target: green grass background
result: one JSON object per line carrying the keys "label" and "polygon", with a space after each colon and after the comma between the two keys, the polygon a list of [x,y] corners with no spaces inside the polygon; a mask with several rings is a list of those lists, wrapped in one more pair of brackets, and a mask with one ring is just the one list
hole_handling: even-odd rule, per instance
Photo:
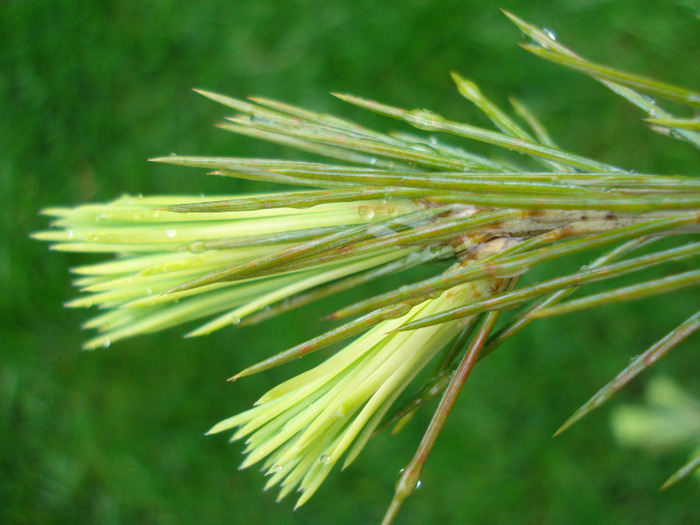
{"label": "green grass background", "polygon": [[[291,502],[274,503],[274,494],[260,492],[263,480],[256,470],[238,471],[241,445],[202,435],[212,424],[249,406],[262,392],[305,366],[302,362],[230,385],[225,379],[248,364],[319,332],[318,317],[350,297],[339,298],[258,327],[226,331],[201,340],[182,340],[182,329],[123,342],[105,351],[80,352],[87,312],[62,309],[62,303],[73,296],[67,269],[86,260],[84,256],[53,253],[27,235],[47,224],[36,212],[44,206],[110,199],[124,193],[241,192],[249,187],[186,169],[149,164],[146,158],[166,154],[293,156],[295,152],[231,135],[209,126],[227,112],[190,91],[195,86],[236,96],[265,95],[318,110],[344,114],[384,130],[399,125],[344,105],[326,94],[331,91],[348,92],[403,107],[428,107],[456,119],[487,124],[451,86],[450,69],[474,80],[500,104],[512,95],[529,104],[565,148],[642,172],[697,173],[698,153],[645,130],[639,113],[590,80],[543,62],[516,47],[522,37],[490,1],[408,0],[397,2],[323,0],[202,2],[72,1],[3,0],[0,9],[0,523],[291,524],[349,524],[377,522],[389,501],[399,468],[408,461],[430,416],[423,412],[398,436],[382,435],[371,442],[356,463],[342,473],[335,471],[308,505],[293,513]],[[700,522],[696,480],[659,494],[659,484],[687,458],[688,450],[657,454],[620,448],[611,435],[606,407],[555,440],[550,434],[583,402],[638,353],[691,313],[698,297],[689,292],[658,300],[635,303],[535,324],[478,366],[427,464],[421,490],[407,502],[398,523],[690,524]],[[691,87],[700,87],[700,27],[697,1],[521,1],[503,0],[499,5],[536,24],[554,29],[560,40],[593,59]],[[657,366],[698,395],[697,337]],[[650,373],[618,396],[617,403],[639,399]]]}

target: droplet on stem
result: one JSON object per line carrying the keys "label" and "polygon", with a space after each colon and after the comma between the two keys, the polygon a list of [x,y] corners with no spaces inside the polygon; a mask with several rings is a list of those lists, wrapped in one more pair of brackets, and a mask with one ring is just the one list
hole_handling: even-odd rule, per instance
{"label": "droplet on stem", "polygon": [[557,37],[555,32],[552,30],[548,28],[543,28],[543,30],[550,39],[556,41]]}
{"label": "droplet on stem", "polygon": [[370,220],[374,217],[375,213],[374,209],[372,207],[363,205],[358,207],[358,213],[360,217],[366,220]]}

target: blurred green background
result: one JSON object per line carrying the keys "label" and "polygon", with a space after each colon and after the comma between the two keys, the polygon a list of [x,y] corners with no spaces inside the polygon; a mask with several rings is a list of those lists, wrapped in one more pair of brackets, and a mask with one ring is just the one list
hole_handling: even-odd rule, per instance
{"label": "blurred green background", "polygon": [[[238,96],[264,95],[321,111],[340,113],[384,130],[398,125],[344,105],[326,94],[331,91],[348,92],[399,106],[431,108],[454,119],[487,124],[456,92],[447,73],[452,70],[472,79],[500,104],[512,95],[528,104],[565,148],[642,172],[697,173],[698,153],[644,129],[638,112],[591,80],[543,62],[516,47],[522,37],[491,1],[415,0],[392,2],[326,0],[205,2],[69,1],[3,0],[0,11],[0,523],[333,524],[377,523],[390,499],[398,470],[409,460],[430,415],[422,412],[398,436],[379,435],[347,471],[334,473],[308,505],[293,513],[291,500],[274,505],[275,494],[260,492],[264,480],[256,470],[237,471],[242,446],[202,434],[214,423],[249,406],[264,391],[305,365],[299,362],[231,385],[224,380],[245,366],[319,332],[317,317],[348,297],[285,316],[271,324],[223,332],[201,340],[182,340],[183,329],[127,341],[104,351],[80,352],[87,312],[63,310],[62,303],[73,296],[67,269],[86,260],[84,256],[53,253],[27,236],[48,223],[36,213],[44,206],[110,199],[122,194],[234,192],[249,189],[238,182],[207,177],[195,170],[149,164],[146,158],[166,154],[291,156],[299,154],[211,128],[227,111],[191,92],[193,86]],[[557,439],[549,437],[574,410],[640,352],[692,312],[698,297],[689,292],[657,301],[640,302],[535,324],[478,366],[427,465],[421,490],[408,501],[397,523],[674,524],[700,522],[695,479],[660,494],[657,486],[687,459],[688,450],[657,454],[619,448],[609,430],[609,407],[600,410]],[[699,2],[574,0],[516,2],[504,0],[498,4],[533,23],[553,29],[561,41],[593,59],[691,87],[700,88]],[[697,337],[657,366],[697,395],[700,366],[690,350]],[[618,396],[617,403],[640,398],[647,375]]]}

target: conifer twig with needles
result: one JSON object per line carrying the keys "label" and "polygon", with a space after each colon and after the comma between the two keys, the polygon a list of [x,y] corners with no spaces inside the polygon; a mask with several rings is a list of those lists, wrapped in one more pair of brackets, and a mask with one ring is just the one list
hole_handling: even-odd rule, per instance
{"label": "conifer twig with needles", "polygon": [[[113,254],[115,258],[73,268],[81,295],[65,305],[100,309],[83,327],[97,332],[83,347],[94,350],[124,339],[197,322],[185,335],[198,337],[229,327],[256,323],[373,281],[364,298],[322,316],[341,323],[306,341],[297,342],[257,363],[246,365],[230,379],[240,379],[344,341],[326,360],[269,390],[249,409],[217,423],[208,433],[234,430],[232,440],[245,439],[243,468],[258,463],[269,478],[266,487],[280,485],[279,500],[296,489],[300,507],[316,492],[335,464],[350,465],[373,434],[390,425],[402,428],[423,402],[442,393],[442,398],[415,455],[403,471],[383,523],[388,525],[416,486],[428,456],[474,364],[536,319],[690,289],[700,284],[697,258],[700,254],[700,180],[695,176],[637,173],[559,147],[536,116],[522,102],[511,100],[515,116],[492,102],[474,82],[452,72],[458,91],[488,118],[495,130],[450,120],[425,109],[408,110],[348,94],[334,94],[339,99],[436,135],[381,133],[349,121],[264,98],[237,99],[203,90],[197,92],[235,112],[219,128],[285,145],[331,160],[321,161],[172,155],[150,159],[156,162],[206,169],[211,175],[291,186],[291,191],[242,195],[123,196],[111,202],[42,210],[54,219],[49,229],[31,235],[61,251]],[[531,41],[521,46],[536,56],[590,76],[643,111],[647,122],[696,150],[700,148],[698,120],[662,108],[663,100],[696,112],[700,104],[700,93],[586,60],[553,39],[548,32],[506,13]],[[642,371],[690,337],[699,328],[696,312],[637,358],[562,425],[557,434],[600,405]],[[530,281],[528,272],[550,262],[588,256],[588,263],[579,269]],[[427,367],[433,367],[417,393],[396,410],[396,401]],[[468,151],[470,140],[492,147],[489,157]],[[564,300],[594,283],[610,287],[578,298]],[[697,467],[697,457],[670,478],[664,488]],[[401,286],[385,287],[388,276],[401,273]],[[419,265],[433,273],[418,279],[409,271]],[[516,162],[505,157],[511,151],[519,154]],[[509,319],[501,312],[520,308]]]}

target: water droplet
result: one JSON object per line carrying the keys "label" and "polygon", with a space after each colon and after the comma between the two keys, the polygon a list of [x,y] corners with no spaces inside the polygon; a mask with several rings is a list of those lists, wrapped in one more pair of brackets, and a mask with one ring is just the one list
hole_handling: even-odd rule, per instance
{"label": "water droplet", "polygon": [[252,114],[249,118],[250,122],[260,122],[262,123],[271,122],[270,120],[259,116],[259,115]]}
{"label": "water droplet", "polygon": [[322,456],[321,454],[320,461],[325,464],[326,464],[329,462],[330,458],[328,455],[324,454]]}
{"label": "water droplet", "polygon": [[111,344],[111,343],[110,339],[105,339],[103,342],[103,347],[105,348],[109,348]]}
{"label": "water droplet", "polygon": [[442,253],[443,249],[441,245],[436,244],[434,245],[430,245],[427,249],[428,253],[433,256],[436,256]]}
{"label": "water droplet", "polygon": [[170,238],[174,238],[176,234],[177,233],[175,229],[166,229],[165,232],[166,237]]}
{"label": "water droplet", "polygon": [[358,213],[360,217],[366,220],[370,220],[371,219],[375,216],[375,212],[373,208],[369,206],[364,206],[364,205],[358,207]]}
{"label": "water droplet", "polygon": [[431,136],[429,139],[430,144],[434,145],[438,145],[439,144],[438,140],[435,136]]}
{"label": "water droplet", "polygon": [[237,316],[233,316],[232,318],[231,316],[231,324],[236,325],[240,324],[241,320],[241,318]]}
{"label": "water droplet", "polygon": [[556,41],[557,37],[555,32],[548,28],[543,28],[543,30],[550,39]]}
{"label": "water droplet", "polygon": [[376,165],[378,161],[376,157],[373,157],[369,159],[369,163],[372,165]]}
{"label": "water droplet", "polygon": [[412,147],[412,149],[420,152],[428,153],[432,153],[434,150],[433,148],[425,144],[414,144],[410,147]]}
{"label": "water droplet", "polygon": [[196,253],[201,253],[205,251],[206,251],[206,247],[203,241],[198,241],[197,242],[191,243],[188,247],[191,252]]}
{"label": "water droplet", "polygon": [[73,230],[70,229],[66,231],[68,239],[73,239],[74,235],[74,234]]}
{"label": "water droplet", "polygon": [[280,472],[282,469],[283,468],[282,465],[276,464],[272,467],[273,472]]}
{"label": "water droplet", "polygon": [[170,157],[176,158],[177,156],[178,155],[174,152],[172,152],[171,154],[170,152]]}
{"label": "water droplet", "polygon": [[[397,485],[400,481],[405,469],[401,468],[398,473],[396,479],[396,480]],[[419,479],[416,483],[413,489],[414,490],[418,490],[422,485],[422,480]]]}

